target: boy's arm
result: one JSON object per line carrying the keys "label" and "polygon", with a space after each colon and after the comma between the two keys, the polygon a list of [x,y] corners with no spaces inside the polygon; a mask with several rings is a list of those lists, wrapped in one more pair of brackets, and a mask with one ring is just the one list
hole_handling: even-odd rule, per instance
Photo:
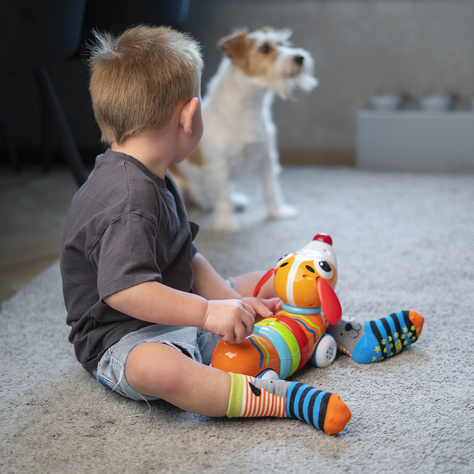
{"label": "boy's arm", "polygon": [[195,293],[207,299],[230,299],[234,298],[241,299],[242,295],[232,288],[212,266],[204,256],[198,252],[193,258],[192,264],[194,276],[193,287]]}
{"label": "boy's arm", "polygon": [[182,326],[200,327],[210,332],[221,335],[228,342],[241,342],[244,338],[252,333],[255,320],[255,313],[251,306],[245,302],[238,299],[228,299],[221,301],[207,300],[201,296],[177,290],[154,281],[149,281],[125,289],[112,294],[104,298],[104,302],[116,310],[135,318],[149,322]]}
{"label": "boy's arm", "polygon": [[256,313],[257,319],[260,319],[272,316],[275,310],[280,309],[278,305],[280,300],[276,298],[265,300],[260,298],[248,297],[244,297],[227,283],[212,266],[204,256],[198,252],[195,255],[192,263],[194,275],[194,280],[193,287],[196,294],[202,296],[207,299],[217,299],[221,300],[235,298],[245,302],[251,306]]}

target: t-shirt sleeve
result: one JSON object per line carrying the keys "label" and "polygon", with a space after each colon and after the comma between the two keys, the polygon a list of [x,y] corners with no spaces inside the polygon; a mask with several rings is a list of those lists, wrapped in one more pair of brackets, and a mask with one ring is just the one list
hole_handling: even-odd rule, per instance
{"label": "t-shirt sleeve", "polygon": [[162,274],[157,262],[156,250],[156,225],[151,219],[135,214],[128,214],[117,219],[109,224],[92,252],[90,257],[97,270],[97,280],[99,295],[101,299],[116,292],[147,281],[162,281]]}

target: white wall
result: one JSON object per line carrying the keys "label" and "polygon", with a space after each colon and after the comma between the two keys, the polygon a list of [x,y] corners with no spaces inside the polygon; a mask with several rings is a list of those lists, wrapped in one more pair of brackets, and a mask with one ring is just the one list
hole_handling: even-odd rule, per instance
{"label": "white wall", "polygon": [[262,26],[287,27],[294,31],[293,43],[310,51],[315,59],[317,76],[321,84],[307,96],[301,92],[296,94],[296,102],[277,101],[275,105],[275,119],[279,127],[279,141],[281,150],[329,150],[336,151],[355,150],[356,111],[365,105],[370,95],[384,89],[401,89],[416,98],[430,91],[447,88],[462,96],[461,107],[467,108],[469,99],[474,93],[474,1],[468,0],[192,0],[189,15],[184,26],[203,44],[206,64],[205,81],[214,73],[221,56],[215,45],[218,39],[237,27],[258,28]]}

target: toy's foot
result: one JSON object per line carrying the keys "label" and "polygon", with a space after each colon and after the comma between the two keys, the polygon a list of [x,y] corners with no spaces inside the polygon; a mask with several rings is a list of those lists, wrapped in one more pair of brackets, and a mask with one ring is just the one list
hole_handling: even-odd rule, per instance
{"label": "toy's foot", "polygon": [[414,311],[398,311],[378,320],[372,321],[366,321],[364,324],[364,334],[358,342],[350,355],[357,362],[366,364],[380,361],[394,356],[413,343],[418,339],[421,333],[424,321],[423,316]]}
{"label": "toy's foot", "polygon": [[314,366],[319,368],[323,368],[327,367],[332,364],[336,356],[337,350],[337,345],[335,339],[330,335],[326,333],[322,337],[318,343],[314,351],[311,359]]}
{"label": "toy's foot", "polygon": [[274,371],[271,369],[266,369],[257,376],[258,379],[266,379],[264,380],[275,379],[275,380],[279,379],[279,375]]}

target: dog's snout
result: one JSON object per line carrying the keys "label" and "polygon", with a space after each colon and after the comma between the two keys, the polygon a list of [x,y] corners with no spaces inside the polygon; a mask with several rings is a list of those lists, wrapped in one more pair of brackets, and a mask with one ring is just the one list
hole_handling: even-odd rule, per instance
{"label": "dog's snout", "polygon": [[304,57],[301,55],[296,55],[295,57],[294,55],[294,60],[297,65],[302,66],[304,62]]}

